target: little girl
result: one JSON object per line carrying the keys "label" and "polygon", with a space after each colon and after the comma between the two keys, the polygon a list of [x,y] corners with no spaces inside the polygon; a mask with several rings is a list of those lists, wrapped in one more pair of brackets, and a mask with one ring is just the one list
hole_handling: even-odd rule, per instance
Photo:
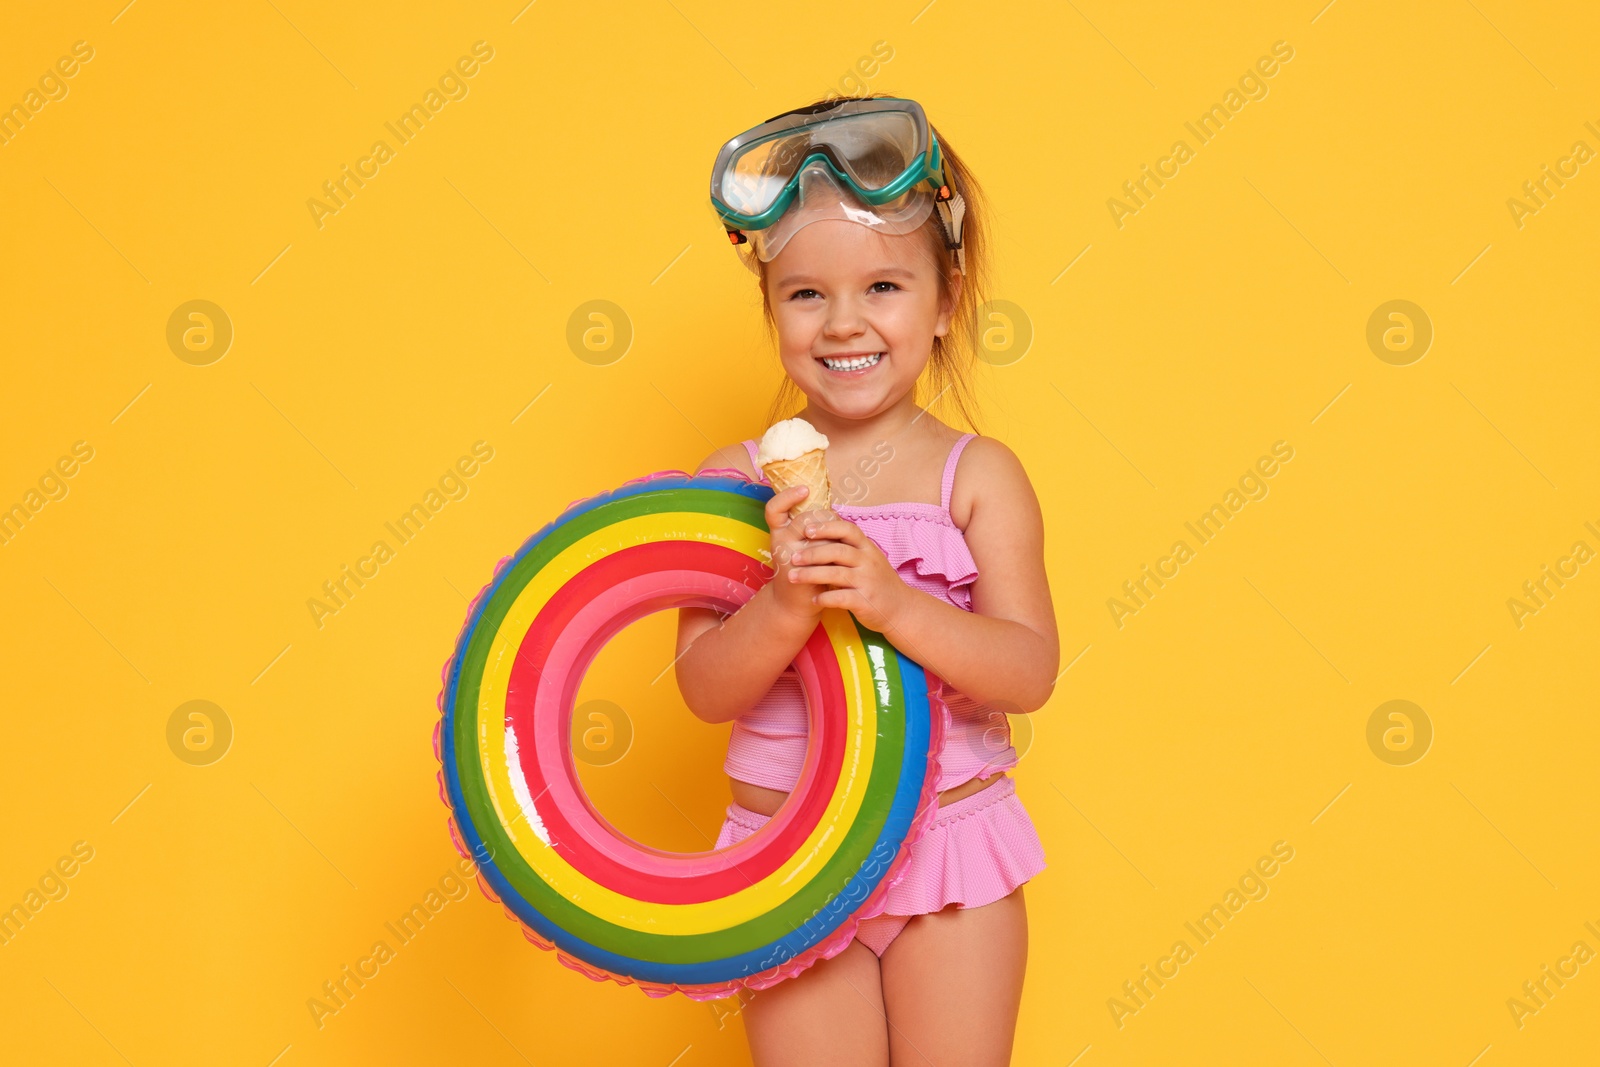
{"label": "little girl", "polygon": [[[940,679],[952,719],[942,752],[937,820],[913,845],[903,879],[889,893],[883,914],[863,921],[844,952],[768,989],[748,994],[742,1011],[755,1064],[1006,1065],[1010,1060],[1027,956],[1027,924],[1021,886],[1045,867],[1042,845],[1006,771],[1018,763],[1005,714],[1034,712],[1048,701],[1058,668],[1059,646],[1044,564],[1041,508],[1018,458],[1000,441],[951,428],[916,403],[924,374],[970,418],[971,331],[987,266],[980,192],[971,174],[912,101],[875,96],[821,103],[781,115],[727,143],[713,172],[713,201],[740,256],[759,277],[766,316],[787,376],[768,423],[802,393],[800,415],[828,437],[829,476],[839,496],[831,512],[793,511],[808,491],[801,485],[777,492],[766,506],[776,576],[738,611],[725,617],[702,607],[680,611],[677,678],[686,703],[704,722],[733,722],[726,762],[733,800],[715,847],[729,847],[766,824],[798,781],[808,742],[805,702],[792,662],[828,607],[846,609]],[[762,480],[753,439],[717,450],[699,465]]]}

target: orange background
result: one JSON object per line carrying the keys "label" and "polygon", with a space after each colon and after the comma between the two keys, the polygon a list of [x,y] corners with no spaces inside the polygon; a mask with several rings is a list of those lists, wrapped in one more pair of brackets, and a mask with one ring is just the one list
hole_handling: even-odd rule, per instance
{"label": "orange background", "polygon": [[[734,4],[217,5],[111,1],[13,10],[0,37],[0,106],[41,102],[0,145],[4,389],[0,391],[0,506],[26,509],[0,548],[6,630],[0,905],[40,903],[0,949],[6,1045],[14,1062],[319,1064],[431,1062],[745,1064],[740,1020],[716,1007],[589,982],[530,945],[476,889],[458,896],[430,745],[441,664],[492,565],[570,502],[758,433],[779,371],[762,338],[757,294],[705,204],[707,170],[721,141],[773,113],[862,87],[917,98],[990,193],[1001,301],[978,380],[985,425],[1021,455],[1043,500],[1065,671],[1052,702],[1016,730],[1030,745],[1016,776],[1051,863],[1027,889],[1032,945],[1016,1064],[1579,1064],[1600,1037],[1600,980],[1591,961],[1520,1025],[1507,1002],[1582,943],[1600,951],[1594,703],[1600,571],[1570,555],[1575,541],[1600,550],[1594,295],[1600,180],[1572,148],[1600,149],[1595,15],[1588,5],[1281,3],[1171,7],[826,3],[795,12]],[[622,708],[634,735],[625,759],[584,772],[602,810],[651,844],[701,849],[728,799],[719,764],[727,733],[690,718],[670,681],[671,619],[637,624],[603,652],[581,694]],[[1109,605],[1281,440],[1294,456],[1120,628]],[[1139,1011],[1118,1020],[1111,1003],[1281,841],[1294,855]],[[442,490],[437,514],[321,625],[307,606],[481,440],[493,457]],[[493,55],[441,89],[436,113],[330,215],[307,207],[482,40]],[[317,1020],[306,1004],[433,890],[438,912],[340,1012]],[[1207,142],[1187,130],[1279,43],[1292,54]],[[598,299],[619,309],[611,348],[569,344],[573,312]],[[169,320],[191,300],[214,304],[213,336],[169,343]],[[1108,206],[1148,165],[1171,175],[1131,215]],[[1548,165],[1569,175],[1531,214],[1508,206]],[[1532,615],[1508,607],[1548,566],[1569,569]],[[206,700],[210,734],[168,730],[180,706]],[[94,53],[57,82],[47,75],[82,40]],[[1161,165],[1180,138],[1193,157]]]}

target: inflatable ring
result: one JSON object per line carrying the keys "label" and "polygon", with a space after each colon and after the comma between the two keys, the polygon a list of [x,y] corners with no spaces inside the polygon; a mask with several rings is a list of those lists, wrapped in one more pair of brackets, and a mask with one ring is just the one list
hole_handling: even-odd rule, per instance
{"label": "inflatable ring", "polygon": [[670,853],[645,846],[617,832],[591,805],[580,784],[570,746],[571,717],[580,681],[602,646],[623,628],[649,613],[687,606],[734,612],[774,576],[764,509],[773,489],[731,470],[705,473],[659,472],[571,506],[497,566],[493,580],[476,596],[443,674],[434,746],[455,847],[478,865],[478,886],[520,924],[526,938],[592,978],[636,985],[654,997],[680,992],[700,1001],[768,987],[844,950],[861,919],[878,914],[937,807],[938,759],[948,719],[939,681],[846,611],[829,608],[794,663],[807,697],[810,741],[798,784],[780,811],[755,834],[720,852]]}

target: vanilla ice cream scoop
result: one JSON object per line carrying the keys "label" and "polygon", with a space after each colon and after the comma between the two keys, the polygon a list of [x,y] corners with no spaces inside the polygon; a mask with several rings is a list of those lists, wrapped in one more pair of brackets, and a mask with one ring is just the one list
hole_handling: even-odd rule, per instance
{"label": "vanilla ice cream scoop", "polygon": [[811,451],[825,450],[829,444],[828,438],[819,432],[806,420],[799,418],[792,418],[776,423],[766,431],[759,444],[756,460],[759,467],[780,460],[794,460]]}

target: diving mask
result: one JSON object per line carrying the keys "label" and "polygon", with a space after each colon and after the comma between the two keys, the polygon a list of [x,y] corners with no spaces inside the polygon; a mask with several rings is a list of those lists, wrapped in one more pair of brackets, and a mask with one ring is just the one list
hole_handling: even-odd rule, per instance
{"label": "diving mask", "polygon": [[937,209],[946,243],[964,272],[963,226],[966,203],[948,180],[937,141],[919,104],[894,97],[841,100],[784,113],[730,140],[719,152],[712,172],[711,202],[743,261],[754,271],[759,270],[751,256],[768,263],[798,230],[813,222],[831,218],[854,222],[888,234],[912,233]]}

